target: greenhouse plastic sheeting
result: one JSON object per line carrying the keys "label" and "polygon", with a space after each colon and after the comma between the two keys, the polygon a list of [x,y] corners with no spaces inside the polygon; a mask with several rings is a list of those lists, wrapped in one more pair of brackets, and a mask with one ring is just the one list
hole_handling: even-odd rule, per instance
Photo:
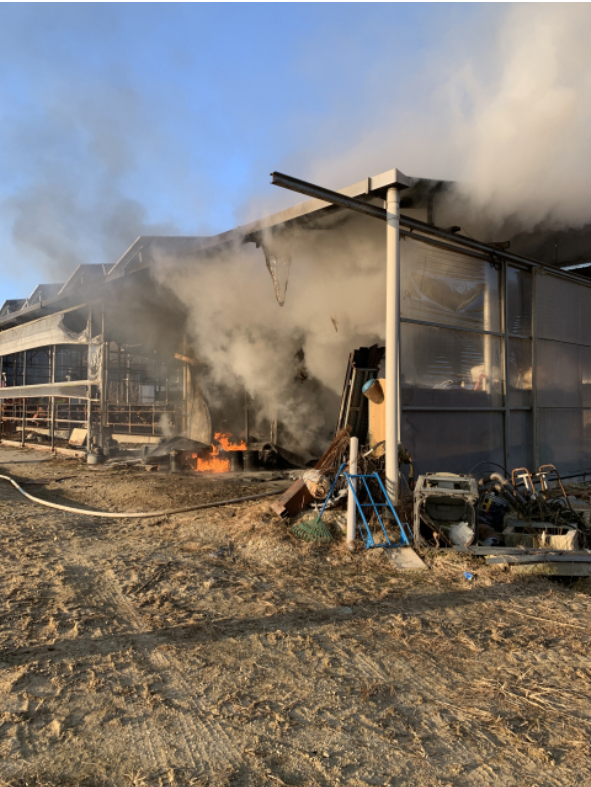
{"label": "greenhouse plastic sheeting", "polygon": [[430,405],[456,407],[478,407],[503,406],[503,377],[501,339],[490,335],[439,328],[408,323],[401,323],[401,396],[403,405]]}
{"label": "greenhouse plastic sheeting", "polygon": [[519,467],[533,468],[533,418],[531,412],[523,411],[510,411],[509,448],[508,465],[507,469],[509,470]]}
{"label": "greenhouse plastic sheeting", "polygon": [[[564,280],[556,276],[536,274],[536,316],[537,320],[536,331],[538,337],[560,341],[582,344],[591,344],[588,338],[589,306],[591,306],[589,289],[576,283]],[[585,306],[587,311],[583,313]]]}
{"label": "greenhouse plastic sheeting", "polygon": [[588,354],[588,349],[580,346],[559,342],[541,340],[537,341],[537,383],[538,407],[581,407],[583,403],[582,382],[582,369],[584,360]]}
{"label": "greenhouse plastic sheeting", "polygon": [[508,338],[508,347],[509,403],[511,407],[531,406],[532,400],[532,341],[527,339]]}
{"label": "greenhouse plastic sheeting", "polygon": [[59,344],[77,344],[88,343],[88,334],[87,330],[77,333],[70,330],[64,324],[64,314],[52,315],[0,332],[0,357],[30,349]]}
{"label": "greenhouse plastic sheeting", "polygon": [[487,262],[406,238],[401,244],[401,317],[405,318],[497,332],[501,330],[499,286],[499,272]]}
{"label": "greenhouse plastic sheeting", "polygon": [[562,474],[591,468],[591,411],[583,409],[540,409],[538,413],[539,455],[541,464],[550,463],[556,465]]}
{"label": "greenhouse plastic sheeting", "polygon": [[530,338],[532,334],[532,276],[531,272],[508,267],[507,274],[508,333]]}
{"label": "greenhouse plastic sheeting", "polygon": [[466,473],[482,462],[495,462],[504,466],[503,429],[503,414],[494,412],[468,412],[464,413],[452,412],[402,412],[401,434],[402,442],[413,458],[418,473],[446,471],[460,473]]}

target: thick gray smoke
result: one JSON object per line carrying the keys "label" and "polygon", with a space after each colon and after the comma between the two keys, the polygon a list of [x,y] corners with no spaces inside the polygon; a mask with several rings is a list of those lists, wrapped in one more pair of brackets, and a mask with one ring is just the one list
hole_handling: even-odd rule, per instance
{"label": "thick gray smoke", "polygon": [[275,249],[290,249],[291,264],[285,304],[281,307],[278,303],[263,251],[250,244],[233,248],[223,255],[177,268],[164,260],[157,270],[163,284],[171,288],[188,308],[190,337],[200,361],[208,363],[209,373],[199,381],[206,398],[213,403],[223,390],[246,388],[257,408],[259,422],[275,413],[285,430],[284,438],[293,450],[311,450],[323,446],[335,425],[337,405],[342,389],[348,354],[358,346],[378,343],[383,335],[385,303],[383,293],[385,277],[384,252],[385,228],[380,222],[354,217],[351,221],[334,229],[294,232],[273,243]]}
{"label": "thick gray smoke", "polygon": [[[591,78],[587,35],[591,27],[591,7],[584,5],[513,5],[492,23],[486,40],[475,38],[449,55],[450,37],[426,58],[429,67],[439,78],[439,89],[416,100],[395,103],[359,139],[358,143],[335,155],[328,144],[318,144],[320,153],[305,171],[295,170],[295,158],[285,169],[331,187],[339,187],[396,166],[411,174],[460,182],[438,216],[438,223],[460,223],[465,230],[486,241],[541,227],[581,227],[591,220],[591,183],[585,167],[591,159]],[[292,259],[284,308],[278,307],[262,250],[244,247],[178,278],[172,285],[191,310],[191,328],[198,350],[210,363],[215,379],[241,380],[266,409],[277,405],[291,432],[309,446],[323,425],[324,413],[307,389],[294,382],[294,355],[301,346],[309,373],[337,395],[341,392],[348,351],[384,338],[384,227],[353,219],[344,226],[284,238]],[[456,42],[473,32],[460,28]],[[386,84],[380,98],[387,103],[389,94]],[[254,217],[252,203],[247,214]]]}
{"label": "thick gray smoke", "polygon": [[137,140],[141,139],[143,148],[150,148],[150,123],[140,99],[131,88],[109,84],[100,88],[96,85],[67,91],[63,87],[39,97],[44,116],[43,125],[18,122],[3,124],[2,133],[3,151],[22,163],[22,186],[1,204],[12,225],[12,239],[23,260],[41,269],[44,280],[64,281],[79,263],[114,263],[140,234],[174,234],[177,228],[171,223],[150,223],[143,204],[125,196],[124,182],[137,168]]}
{"label": "thick gray smoke", "polygon": [[[362,112],[343,101],[323,129],[320,122],[306,141],[306,150],[290,150],[283,161],[260,162],[261,183],[270,169],[279,169],[336,189],[396,166],[411,175],[459,182],[454,199],[446,208],[450,219],[475,237],[503,239],[509,234],[539,228],[582,227],[591,221],[591,181],[586,170],[591,159],[591,73],[588,38],[591,27],[591,5],[517,4],[492,12],[489,8],[452,19],[420,61],[377,63],[367,82],[372,99]],[[173,268],[163,259],[161,278],[189,308],[191,340],[209,370],[201,385],[211,401],[225,388],[245,386],[261,414],[276,412],[296,442],[310,448],[327,425],[327,415],[341,391],[348,353],[357,346],[382,340],[384,324],[384,263],[383,226],[353,219],[345,225],[282,238],[291,258],[290,265],[248,244],[191,267]],[[32,158],[20,193],[2,207],[12,217],[13,237],[22,248],[34,252],[58,279],[68,275],[79,261],[114,262],[138,234],[173,234],[173,227],[149,225],[143,206],[124,197],[124,180],[138,165],[136,150],[138,139],[145,154],[150,152],[149,121],[132,91],[122,87],[94,97],[48,95],[43,109],[52,122],[42,132],[24,134]],[[241,217],[256,219],[297,198],[276,189],[267,203],[249,194]],[[24,129],[15,129],[14,147],[20,146]],[[63,139],[79,141],[74,150],[64,148]],[[274,289],[285,295],[285,306],[278,306]],[[444,211],[437,223],[447,223]]]}

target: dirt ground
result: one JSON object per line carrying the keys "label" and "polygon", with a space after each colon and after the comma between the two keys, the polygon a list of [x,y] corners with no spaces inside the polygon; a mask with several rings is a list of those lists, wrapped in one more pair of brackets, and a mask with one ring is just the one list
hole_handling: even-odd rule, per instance
{"label": "dirt ground", "polygon": [[[47,509],[28,501],[5,482],[0,482],[1,605],[0,634],[0,785],[137,785],[313,785],[434,785],[591,785],[591,657],[589,653],[590,581],[567,584],[533,576],[524,577],[457,555],[427,554],[428,572],[397,573],[382,550],[348,554],[341,543],[319,548],[297,541],[270,511],[268,500],[180,515],[139,520],[94,519]],[[112,511],[153,510],[285,488],[290,480],[178,477],[141,470],[93,470],[78,461],[53,460],[36,451],[0,448],[0,473],[45,483],[25,486],[29,492],[49,500]],[[467,568],[477,575],[472,582],[462,576]]]}

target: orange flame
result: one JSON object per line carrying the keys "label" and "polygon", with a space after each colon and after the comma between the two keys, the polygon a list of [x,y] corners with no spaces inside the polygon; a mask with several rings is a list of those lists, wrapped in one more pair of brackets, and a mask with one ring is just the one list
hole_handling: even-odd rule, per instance
{"label": "orange flame", "polygon": [[[193,454],[192,457],[195,461],[194,469],[198,472],[202,472],[219,473],[228,472],[230,468],[230,461],[220,457],[220,446],[214,444],[210,454],[205,458],[199,458],[197,454]],[[247,445],[243,440],[238,443],[233,442],[233,436],[228,433],[215,433],[214,438],[221,446],[224,451],[228,451],[247,450]]]}
{"label": "orange flame", "polygon": [[244,440],[241,440],[239,443],[233,442],[233,436],[228,433],[215,433],[214,439],[219,442],[223,449],[226,451],[247,450],[247,446]]}

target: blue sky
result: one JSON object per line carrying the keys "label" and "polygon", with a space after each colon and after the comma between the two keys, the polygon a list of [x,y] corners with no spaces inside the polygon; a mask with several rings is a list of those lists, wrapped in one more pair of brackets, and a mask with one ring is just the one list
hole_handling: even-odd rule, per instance
{"label": "blue sky", "polygon": [[[501,13],[490,6],[442,4],[83,4],[0,4],[0,229],[1,299],[28,295],[38,281],[63,280],[78,262],[114,262],[140,233],[211,234],[299,200],[269,185],[269,173],[276,168],[301,177],[321,177],[326,185],[338,187],[402,163],[397,157],[396,139],[364,148],[364,138],[390,123],[397,102],[407,107],[427,94],[436,95],[442,78],[433,61],[433,51],[454,58],[478,45],[478,36]],[[477,38],[462,35],[468,25]]]}

